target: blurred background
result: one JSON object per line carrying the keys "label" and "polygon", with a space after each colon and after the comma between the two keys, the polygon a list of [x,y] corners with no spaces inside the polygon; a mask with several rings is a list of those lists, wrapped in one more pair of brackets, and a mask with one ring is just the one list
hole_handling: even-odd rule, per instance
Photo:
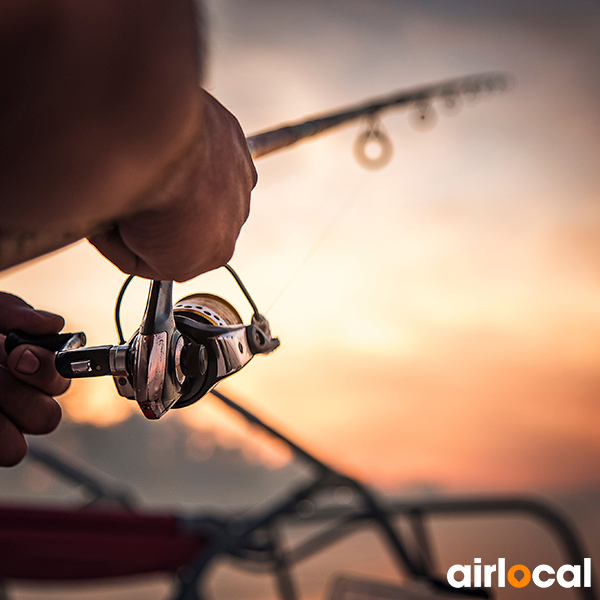
{"label": "blurred background", "polygon": [[[426,133],[412,127],[406,110],[384,112],[383,124],[394,145],[394,159],[381,171],[365,171],[352,157],[353,142],[364,127],[356,124],[260,160],[251,216],[244,228],[232,261],[283,345],[273,356],[259,357],[221,388],[335,467],[390,495],[416,497],[463,493],[536,493],[562,507],[579,526],[592,557],[600,556],[600,286],[600,65],[600,4],[594,0],[330,0],[208,0],[205,5],[210,29],[209,90],[237,116],[248,134],[401,89],[485,71],[506,71],[517,79],[513,90],[468,102],[450,115],[440,107],[437,125]],[[211,398],[150,423],[105,380],[75,381],[62,402],[65,420],[48,441],[132,487],[146,506],[192,512],[239,508],[267,501],[299,474],[286,449],[255,433]],[[85,242],[1,274],[0,287],[41,308],[65,315],[68,330],[85,330],[90,344],[116,343],[112,308],[124,276]],[[499,555],[530,566],[559,559],[546,533],[532,524],[453,520],[439,523],[441,564],[470,563],[476,555],[494,562]],[[358,538],[302,569],[307,598],[323,598],[328,573],[336,569],[394,578],[392,564],[375,536]],[[29,460],[0,474],[0,498],[5,502],[78,503],[77,491],[60,484]],[[164,598],[167,582],[158,579],[114,586],[63,588],[18,586],[15,598]],[[250,308],[223,269],[176,287],[175,298],[200,290],[224,295],[248,319]],[[270,597],[274,590],[230,573],[226,566],[213,577],[215,598]],[[138,326],[145,303],[148,282],[135,281],[123,304],[126,338]],[[567,590],[537,591],[526,588],[500,598],[575,597]]]}

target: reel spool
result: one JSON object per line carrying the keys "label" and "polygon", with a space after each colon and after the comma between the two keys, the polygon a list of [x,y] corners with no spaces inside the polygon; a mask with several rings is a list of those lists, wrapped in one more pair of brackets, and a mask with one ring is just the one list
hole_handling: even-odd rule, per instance
{"label": "reel spool", "polygon": [[208,293],[196,293],[187,296],[181,299],[174,305],[173,309],[174,315],[188,316],[193,315],[197,318],[202,319],[209,325],[220,326],[239,325],[244,323],[237,310],[228,302],[221,297]]}
{"label": "reel spool", "polygon": [[182,408],[193,403],[210,391],[215,383],[241,369],[257,353],[261,351],[251,347],[251,340],[255,335],[255,324],[244,326],[243,321],[237,310],[229,302],[218,296],[208,293],[197,293],[182,298],[173,307],[174,320],[178,331],[185,341],[178,362],[185,379],[183,383],[181,397],[174,403],[173,408]]}

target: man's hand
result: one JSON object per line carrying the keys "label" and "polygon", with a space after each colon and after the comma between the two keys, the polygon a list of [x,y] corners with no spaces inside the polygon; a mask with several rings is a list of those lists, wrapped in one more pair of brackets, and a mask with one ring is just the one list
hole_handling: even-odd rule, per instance
{"label": "man's hand", "polygon": [[180,170],[164,192],[166,198],[159,207],[118,220],[115,227],[106,233],[89,238],[99,251],[123,271],[148,278],[183,281],[225,264],[232,255],[239,232],[249,213],[250,193],[258,180],[243,133],[235,117],[207,93],[202,91],[205,97],[201,134],[194,151],[184,162]]}
{"label": "man's hand", "polygon": [[4,347],[5,334],[14,329],[19,329],[31,334],[37,335],[58,333],[64,325],[64,320],[60,316],[43,311],[37,311],[19,298],[10,294],[0,293],[0,466],[13,466],[23,459],[27,451],[27,443],[23,434],[42,434],[49,433],[57,427],[61,417],[61,409],[52,397],[64,393],[69,386],[69,381],[62,378],[54,368],[54,353],[35,346],[25,345],[19,346],[7,357]]}

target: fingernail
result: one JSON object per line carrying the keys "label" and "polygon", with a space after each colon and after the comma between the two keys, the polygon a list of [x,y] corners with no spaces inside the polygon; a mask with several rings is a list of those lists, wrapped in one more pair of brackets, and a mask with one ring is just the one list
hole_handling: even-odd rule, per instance
{"label": "fingernail", "polygon": [[40,366],[40,362],[36,355],[30,350],[26,349],[21,356],[16,366],[16,370],[20,373],[26,375],[30,375],[34,374],[39,370]]}

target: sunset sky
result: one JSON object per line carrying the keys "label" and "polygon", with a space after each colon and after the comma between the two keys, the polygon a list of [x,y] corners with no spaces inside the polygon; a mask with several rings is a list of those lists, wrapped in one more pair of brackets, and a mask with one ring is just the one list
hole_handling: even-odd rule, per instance
{"label": "sunset sky", "polygon": [[[211,50],[208,89],[237,116],[248,134],[400,89],[474,73],[501,70],[515,75],[515,89],[468,103],[454,116],[441,115],[435,128],[426,134],[412,129],[405,110],[384,113],[383,123],[396,149],[391,163],[381,171],[366,171],[353,160],[352,145],[362,126],[353,125],[257,162],[260,180],[254,194],[252,214],[242,233],[232,262],[264,311],[290,283],[267,315],[283,344],[273,356],[258,358],[222,387],[342,469],[389,488],[428,483],[456,490],[596,488],[600,482],[600,94],[600,3],[591,0],[457,1],[331,0],[275,1],[212,0],[208,5]],[[111,313],[123,275],[85,242],[1,275],[1,287],[40,307],[65,315],[68,330],[85,330],[91,344],[117,343]],[[127,417],[135,407],[115,394],[111,380],[76,382],[63,403],[68,418],[109,425]],[[182,419],[195,429],[215,429],[221,444],[241,444],[272,465],[285,458],[250,442],[237,423],[208,400],[165,418]],[[249,317],[249,309],[223,270],[176,287],[176,298],[195,291],[219,292]],[[148,285],[139,280],[125,300],[124,321],[128,334],[139,324]]]}

